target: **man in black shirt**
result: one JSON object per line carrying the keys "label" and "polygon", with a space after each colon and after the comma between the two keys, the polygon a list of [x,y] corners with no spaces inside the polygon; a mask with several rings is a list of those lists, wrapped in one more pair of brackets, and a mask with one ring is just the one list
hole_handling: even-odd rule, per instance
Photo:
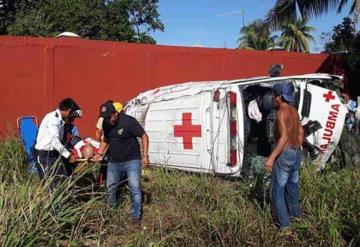
{"label": "man in black shirt", "polygon": [[[117,205],[117,191],[119,186],[126,176],[128,180],[128,184],[131,195],[131,204],[132,202],[131,212],[132,218],[135,223],[139,222],[141,217],[141,187],[140,183],[141,171],[141,163],[144,168],[149,165],[148,153],[148,145],[149,143],[148,136],[142,127],[136,119],[127,115],[122,110],[119,114],[112,103],[107,102],[101,106],[100,112],[100,116],[104,118],[103,125],[104,138],[101,143],[98,153],[94,156],[94,161],[98,161],[102,159],[105,150],[108,148],[108,158],[109,160],[107,172],[107,189],[108,205],[114,209]],[[143,154],[141,155],[140,146],[136,137],[141,137]]]}

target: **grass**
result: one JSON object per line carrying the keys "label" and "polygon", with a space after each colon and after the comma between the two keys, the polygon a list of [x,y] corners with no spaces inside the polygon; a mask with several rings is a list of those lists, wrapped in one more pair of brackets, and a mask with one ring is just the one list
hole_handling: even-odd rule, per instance
{"label": "grass", "polygon": [[271,216],[268,204],[263,205],[262,197],[254,196],[255,187],[249,182],[237,180],[233,181],[212,176],[160,169],[151,169],[144,171],[143,188],[147,195],[141,229],[135,229],[129,222],[130,200],[128,192],[122,194],[120,207],[115,211],[106,206],[104,193],[89,186],[85,187],[79,185],[86,175],[67,179],[61,186],[50,194],[49,189],[50,183],[41,184],[37,178],[27,175],[20,144],[17,139],[11,138],[0,143],[0,242],[2,246],[169,246],[303,246],[359,246],[360,240],[360,168],[343,169],[336,172],[329,171],[323,174],[317,173],[311,164],[304,165],[301,172],[301,196],[302,218],[299,222],[293,222],[293,236],[283,238],[275,226]]}

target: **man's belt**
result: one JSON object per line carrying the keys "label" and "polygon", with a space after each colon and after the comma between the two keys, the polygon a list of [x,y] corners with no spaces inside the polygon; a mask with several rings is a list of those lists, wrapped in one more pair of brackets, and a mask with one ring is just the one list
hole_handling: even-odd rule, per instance
{"label": "man's belt", "polygon": [[39,150],[35,149],[35,154],[42,157],[57,157],[59,156],[59,152],[55,150]]}

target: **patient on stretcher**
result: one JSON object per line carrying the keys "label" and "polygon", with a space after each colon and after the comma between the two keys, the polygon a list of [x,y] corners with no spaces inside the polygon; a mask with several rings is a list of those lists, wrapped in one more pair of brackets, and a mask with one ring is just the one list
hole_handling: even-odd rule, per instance
{"label": "patient on stretcher", "polygon": [[100,146],[100,143],[96,141],[91,138],[86,138],[82,140],[81,140],[75,144],[72,152],[76,155],[78,159],[91,159],[97,152]]}

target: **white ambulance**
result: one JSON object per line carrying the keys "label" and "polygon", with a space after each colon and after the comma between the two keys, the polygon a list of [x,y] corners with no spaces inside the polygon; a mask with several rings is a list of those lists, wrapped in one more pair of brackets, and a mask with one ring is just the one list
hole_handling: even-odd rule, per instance
{"label": "white ambulance", "polygon": [[306,148],[317,162],[319,168],[323,168],[330,157],[339,141],[344,124],[347,109],[335,91],[329,89],[339,77],[323,74],[309,74],[305,75],[269,78],[265,77],[226,81],[215,81],[191,82],[162,87],[142,93],[130,101],[126,106],[126,113],[133,116],[142,124],[150,139],[149,154],[151,164],[155,165],[189,171],[209,173],[228,176],[241,176],[243,170],[251,165],[250,161],[253,157],[260,156],[265,157],[269,154],[274,143],[272,135],[272,124],[274,120],[274,111],[271,98],[273,85],[282,82],[292,83],[295,88],[295,100],[294,105],[297,109],[306,133]]}

